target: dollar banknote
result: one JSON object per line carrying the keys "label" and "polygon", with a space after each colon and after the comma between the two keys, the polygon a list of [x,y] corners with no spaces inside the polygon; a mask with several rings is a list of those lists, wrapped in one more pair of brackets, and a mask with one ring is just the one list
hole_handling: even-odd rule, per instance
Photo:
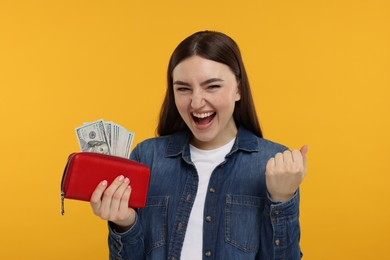
{"label": "dollar banknote", "polygon": [[78,127],[75,129],[81,151],[86,152],[93,152],[117,156],[126,158],[130,158],[130,150],[134,137],[134,133],[128,131],[123,127],[113,122],[106,122],[102,119],[94,122],[88,123],[84,123],[82,127]]}

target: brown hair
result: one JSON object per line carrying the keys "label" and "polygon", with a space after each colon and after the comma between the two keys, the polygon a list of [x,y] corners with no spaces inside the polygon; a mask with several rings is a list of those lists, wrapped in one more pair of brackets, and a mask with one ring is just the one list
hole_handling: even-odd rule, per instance
{"label": "brown hair", "polygon": [[258,136],[262,138],[262,133],[256,112],[252,96],[248,79],[239,48],[233,39],[223,33],[210,31],[201,31],[193,34],[185,39],[177,46],[172,55],[169,62],[167,74],[167,88],[165,97],[161,108],[157,130],[157,135],[162,136],[171,134],[188,128],[176,108],[174,99],[173,82],[172,73],[174,69],[180,62],[189,57],[195,55],[227,65],[235,75],[239,84],[239,89],[241,97],[236,103],[233,115],[234,120],[237,126],[241,125],[253,132]]}

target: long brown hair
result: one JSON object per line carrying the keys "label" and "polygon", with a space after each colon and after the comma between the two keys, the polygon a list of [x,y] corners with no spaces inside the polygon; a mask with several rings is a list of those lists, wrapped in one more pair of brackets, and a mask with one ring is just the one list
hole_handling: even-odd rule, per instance
{"label": "long brown hair", "polygon": [[233,39],[223,33],[211,31],[201,31],[193,34],[185,39],[177,46],[172,55],[169,62],[167,74],[167,88],[165,97],[161,108],[157,130],[157,135],[162,136],[171,134],[188,128],[176,108],[174,99],[173,82],[172,73],[174,69],[180,62],[189,57],[195,55],[227,65],[236,76],[241,97],[239,101],[236,102],[233,117],[237,126],[241,125],[253,132],[258,136],[262,138],[262,133],[256,112],[252,96],[248,79],[239,48]]}

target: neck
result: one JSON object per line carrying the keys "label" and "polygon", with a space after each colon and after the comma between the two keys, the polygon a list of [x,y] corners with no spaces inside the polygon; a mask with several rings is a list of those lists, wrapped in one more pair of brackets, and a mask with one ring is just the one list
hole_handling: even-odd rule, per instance
{"label": "neck", "polygon": [[238,130],[235,124],[233,124],[225,130],[223,135],[218,136],[212,140],[208,141],[203,141],[196,139],[193,135],[189,143],[199,149],[206,150],[211,150],[216,149],[225,145],[235,138],[237,134]]}

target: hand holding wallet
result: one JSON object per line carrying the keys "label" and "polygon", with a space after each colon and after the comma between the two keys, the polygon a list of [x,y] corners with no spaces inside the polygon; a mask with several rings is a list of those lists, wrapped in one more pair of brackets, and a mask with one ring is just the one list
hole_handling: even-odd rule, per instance
{"label": "hand holding wallet", "polygon": [[129,159],[109,155],[87,152],[82,152],[70,154],[62,177],[61,188],[61,214],[64,215],[64,198],[85,201],[90,201],[93,192],[101,181],[106,180],[108,187],[120,174],[130,179],[130,184],[132,188],[132,192],[129,201],[129,207],[134,208],[141,208],[145,207],[146,199],[148,190],[150,175],[150,170],[147,166]]}

